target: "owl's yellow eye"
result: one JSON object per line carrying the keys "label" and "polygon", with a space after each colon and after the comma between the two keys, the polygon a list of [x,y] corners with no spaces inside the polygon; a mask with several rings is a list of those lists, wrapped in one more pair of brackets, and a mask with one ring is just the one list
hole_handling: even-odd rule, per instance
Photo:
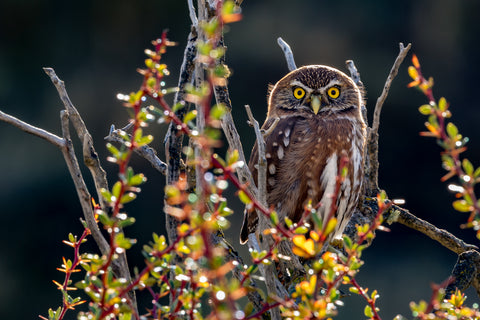
{"label": "owl's yellow eye", "polygon": [[293,92],[294,97],[297,99],[301,99],[305,96],[305,92],[306,93],[304,89],[300,87],[296,87]]}
{"label": "owl's yellow eye", "polygon": [[340,93],[340,89],[337,87],[332,87],[327,90],[327,92],[328,96],[333,99],[335,99],[339,97]]}

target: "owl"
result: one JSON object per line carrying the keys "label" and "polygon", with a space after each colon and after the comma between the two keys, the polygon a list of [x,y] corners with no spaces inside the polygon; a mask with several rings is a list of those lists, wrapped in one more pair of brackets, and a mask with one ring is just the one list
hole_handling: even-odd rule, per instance
{"label": "owl", "polygon": [[[305,206],[310,200],[313,205],[321,203],[316,213],[325,222],[332,206],[332,197],[335,191],[340,162],[346,156],[347,173],[336,200],[337,209],[336,213],[337,223],[332,236],[340,238],[357,204],[362,188],[366,126],[360,110],[363,103],[363,93],[347,75],[340,71],[331,67],[320,65],[312,65],[299,68],[287,74],[270,89],[268,100],[268,111],[266,120],[262,128],[271,132],[265,137],[266,145],[267,173],[267,205],[275,209],[280,219],[289,218],[295,223],[301,219],[305,211]],[[248,240],[248,235],[255,232],[258,224],[258,217],[256,211],[246,211],[239,241],[243,244]],[[256,145],[252,151],[249,167],[257,183],[257,173],[258,151]],[[269,128],[276,123],[275,128]]]}

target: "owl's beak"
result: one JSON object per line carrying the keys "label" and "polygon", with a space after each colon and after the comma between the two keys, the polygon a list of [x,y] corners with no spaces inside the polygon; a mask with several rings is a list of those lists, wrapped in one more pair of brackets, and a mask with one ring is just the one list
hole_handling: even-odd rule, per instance
{"label": "owl's beak", "polygon": [[312,109],[315,114],[315,115],[319,112],[321,104],[321,100],[319,96],[313,95],[312,96],[311,101],[311,105]]}

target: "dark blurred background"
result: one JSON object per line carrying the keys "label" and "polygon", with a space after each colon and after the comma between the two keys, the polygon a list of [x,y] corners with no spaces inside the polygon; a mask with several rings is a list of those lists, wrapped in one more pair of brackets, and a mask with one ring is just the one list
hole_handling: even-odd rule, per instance
{"label": "dark blurred background", "polygon": [[[248,155],[254,141],[253,130],[247,126],[243,104],[250,104],[259,122],[265,119],[267,85],[275,82],[288,71],[283,55],[275,40],[281,35],[293,48],[297,65],[326,64],[345,70],[344,61],[351,58],[355,61],[367,90],[370,122],[373,107],[398,51],[398,42],[411,42],[426,75],[435,77],[435,97],[445,96],[451,104],[453,120],[470,140],[467,156],[475,164],[480,164],[480,111],[476,96],[479,84],[480,3],[476,0],[330,1],[244,0],[243,20],[230,26],[225,38],[228,46],[227,62],[233,71],[230,86],[234,117]],[[115,97],[118,92],[127,93],[137,89],[142,79],[134,70],[143,65],[143,50],[168,27],[170,39],[180,43],[163,57],[172,73],[166,82],[175,87],[190,25],[186,1],[174,0],[59,1],[3,0],[0,4],[0,109],[39,127],[60,134],[59,112],[63,107],[51,82],[41,69],[52,66],[65,82],[72,101],[79,110],[91,132],[111,183],[115,180],[116,167],[106,161],[104,137],[111,123],[121,126],[127,122],[127,113]],[[81,211],[73,185],[60,151],[46,142],[0,122],[0,319],[36,319],[38,314],[46,314],[49,307],[58,307],[62,298],[51,280],[63,281],[62,274],[54,269],[60,266],[62,256],[72,257],[72,250],[60,242],[70,233],[81,234]],[[427,101],[420,93],[405,86],[410,80],[407,75],[408,57],[392,87],[383,111],[380,132],[380,184],[391,198],[406,199],[405,207],[415,214],[471,243],[478,244],[471,230],[461,230],[459,226],[468,216],[454,211],[450,205],[454,197],[440,181],[443,172],[439,159],[440,149],[432,139],[418,137],[425,121],[416,108]],[[448,277],[457,255],[422,235],[399,225],[392,225],[389,233],[379,232],[372,246],[364,253],[365,264],[357,278],[363,286],[380,291],[380,316],[391,320],[398,312],[410,318],[409,302],[430,298],[430,283],[439,283]],[[136,171],[144,172],[149,179],[135,204],[127,207],[127,211],[137,218],[137,223],[126,231],[129,236],[137,237],[139,242],[129,253],[130,258],[142,267],[141,246],[151,238],[152,232],[164,233],[163,194],[163,178],[141,159],[135,158],[132,164]],[[363,319],[364,301],[357,296],[347,297],[337,319]],[[237,200],[229,202],[235,211],[233,226],[227,233],[235,245],[243,209]],[[155,124],[148,129],[157,137],[153,144],[163,159],[162,143],[165,127]],[[471,304],[480,301],[475,293],[469,289],[467,302]],[[85,249],[96,250],[91,242]]]}

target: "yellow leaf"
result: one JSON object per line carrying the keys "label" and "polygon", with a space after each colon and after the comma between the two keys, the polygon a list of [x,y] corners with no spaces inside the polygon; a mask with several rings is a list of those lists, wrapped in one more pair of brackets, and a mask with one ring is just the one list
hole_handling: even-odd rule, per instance
{"label": "yellow leaf", "polygon": [[408,69],[408,73],[410,77],[414,80],[418,79],[419,77],[418,72],[416,68],[412,66],[409,66]]}

